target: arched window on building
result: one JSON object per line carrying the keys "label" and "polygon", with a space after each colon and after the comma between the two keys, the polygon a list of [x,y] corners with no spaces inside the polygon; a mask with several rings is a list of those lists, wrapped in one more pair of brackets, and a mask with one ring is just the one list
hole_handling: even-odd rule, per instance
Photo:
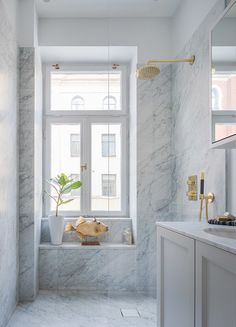
{"label": "arched window on building", "polygon": [[212,89],[212,110],[220,110],[221,108],[221,91],[219,87],[215,86],[213,86]]}
{"label": "arched window on building", "polygon": [[73,97],[73,98],[71,102],[71,110],[84,110],[85,103],[83,98],[80,96],[77,96]]}
{"label": "arched window on building", "polygon": [[113,96],[106,96],[103,100],[103,110],[116,110],[117,105],[117,101],[115,97]]}

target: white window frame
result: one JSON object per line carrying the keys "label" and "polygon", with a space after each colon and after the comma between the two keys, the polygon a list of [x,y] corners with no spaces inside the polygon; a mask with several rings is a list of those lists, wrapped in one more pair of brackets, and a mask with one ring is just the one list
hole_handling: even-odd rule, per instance
{"label": "white window frame", "polygon": [[[81,180],[83,184],[81,191],[81,211],[63,211],[64,216],[72,217],[80,215],[108,217],[129,217],[129,186],[128,182],[129,166],[128,158],[129,138],[128,126],[129,112],[127,105],[127,88],[128,84],[127,79],[127,68],[123,65],[117,69],[121,70],[121,93],[122,105],[121,110],[83,110],[79,111],[71,110],[50,110],[50,72],[56,70],[50,65],[46,65],[44,70],[45,74],[44,92],[45,96],[44,111],[44,166],[43,176],[44,180],[50,179],[51,147],[51,137],[50,128],[51,124],[80,124],[81,164],[87,162],[88,170],[84,172],[80,171]],[[121,124],[121,211],[92,211],[91,208],[91,183],[91,154],[89,150],[91,146],[91,126],[96,123],[100,124],[104,123],[117,124]],[[78,66],[65,64],[67,65],[60,65],[60,70],[73,71],[102,71],[107,70],[107,66],[102,65],[90,66]],[[48,196],[44,196],[44,215],[53,214],[50,210],[50,200]],[[44,183],[46,191],[49,187]],[[86,140],[86,143],[81,140]]]}

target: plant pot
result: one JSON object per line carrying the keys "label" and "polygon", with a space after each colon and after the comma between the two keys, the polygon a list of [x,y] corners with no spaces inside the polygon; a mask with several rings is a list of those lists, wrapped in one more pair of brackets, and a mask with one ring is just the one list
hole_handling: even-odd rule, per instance
{"label": "plant pot", "polygon": [[51,244],[54,245],[58,245],[62,244],[63,233],[64,229],[64,217],[60,216],[57,216],[51,215],[49,216],[48,217],[49,227],[51,239]]}

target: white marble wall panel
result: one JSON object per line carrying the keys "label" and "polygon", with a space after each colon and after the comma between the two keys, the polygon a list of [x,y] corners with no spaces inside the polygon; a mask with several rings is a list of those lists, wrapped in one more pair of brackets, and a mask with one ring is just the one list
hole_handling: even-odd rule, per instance
{"label": "white marble wall panel", "polygon": [[0,185],[0,248],[0,327],[4,327],[14,310],[17,302],[18,261],[18,158],[17,125],[18,117],[17,94],[17,55],[16,32],[15,28],[16,22],[16,17],[13,9],[16,5],[16,0],[0,0],[0,147],[1,151],[0,160]]}
{"label": "white marble wall panel", "polygon": [[136,278],[136,264],[135,249],[78,249],[40,249],[39,273],[40,277],[40,289],[60,289],[85,290],[92,290],[108,292],[111,291],[134,291],[136,288],[135,282]]}
{"label": "white marble wall panel", "polygon": [[215,192],[216,200],[213,204],[209,206],[211,217],[224,212],[225,208],[225,150],[215,150],[210,148],[210,123],[209,96],[209,73],[210,69],[209,50],[209,32],[211,27],[220,15],[222,11],[224,0],[219,0],[207,17],[186,45],[178,57],[189,57],[194,54],[197,60],[193,66],[182,64],[174,65],[172,69],[172,88],[173,122],[173,139],[172,148],[174,159],[174,169],[172,177],[172,210],[176,220],[198,221],[199,201],[188,201],[186,194],[186,182],[189,175],[199,175],[201,171],[205,171],[206,185],[206,192]]}
{"label": "white marble wall panel", "polygon": [[171,111],[171,67],[168,65],[162,67],[160,75],[152,81],[138,81],[137,124],[137,207],[137,286],[138,290],[155,293],[156,277],[156,250],[155,221],[162,220],[170,219],[169,205],[171,200],[171,177],[172,167],[171,144],[171,126],[172,122]]}
{"label": "white marble wall panel", "polygon": [[20,216],[19,225],[20,232],[19,241],[19,299],[22,301],[29,301],[34,299],[37,293],[38,283],[37,279],[38,263],[38,248],[40,236],[40,229],[42,188],[42,108],[40,100],[41,86],[42,79],[40,73],[41,71],[40,62],[37,56],[36,49],[28,47],[29,48],[20,48],[19,57],[19,152],[19,212]]}

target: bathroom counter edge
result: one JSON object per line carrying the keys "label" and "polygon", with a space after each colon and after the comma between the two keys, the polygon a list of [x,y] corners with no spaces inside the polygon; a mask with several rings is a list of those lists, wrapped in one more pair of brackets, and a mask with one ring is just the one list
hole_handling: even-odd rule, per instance
{"label": "bathroom counter edge", "polygon": [[230,230],[234,229],[236,233],[236,227],[219,225],[211,225],[206,223],[194,222],[156,222],[157,228],[159,227],[164,228],[177,233],[194,239],[216,247],[224,250],[231,253],[236,254],[236,240],[228,238],[212,235],[203,230],[209,228],[220,229],[230,229]]}

